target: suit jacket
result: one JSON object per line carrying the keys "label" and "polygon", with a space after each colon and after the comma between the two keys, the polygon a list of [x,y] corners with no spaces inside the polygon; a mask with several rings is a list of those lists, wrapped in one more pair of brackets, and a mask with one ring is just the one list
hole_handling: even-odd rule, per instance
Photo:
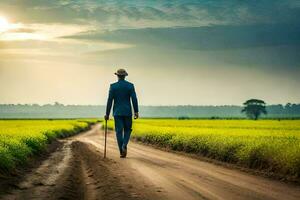
{"label": "suit jacket", "polygon": [[109,116],[112,105],[113,103],[113,116],[132,116],[131,100],[134,110],[134,112],[138,112],[138,103],[134,86],[133,84],[125,80],[119,80],[119,81],[110,85],[109,93],[107,102],[106,111],[106,115]]}

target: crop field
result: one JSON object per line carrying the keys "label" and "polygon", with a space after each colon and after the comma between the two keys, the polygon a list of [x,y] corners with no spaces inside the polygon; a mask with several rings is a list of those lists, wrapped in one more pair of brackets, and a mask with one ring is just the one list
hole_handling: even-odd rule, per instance
{"label": "crop field", "polygon": [[38,153],[45,148],[46,144],[56,137],[64,137],[72,135],[87,128],[90,122],[94,122],[91,120],[0,120],[0,172],[8,171],[15,167],[16,165],[26,163],[28,156]]}
{"label": "crop field", "polygon": [[[260,120],[256,121],[248,120],[187,120],[165,119],[141,119],[134,122],[132,137],[139,141],[154,144],[163,147],[167,147],[174,150],[197,154],[225,162],[234,163],[245,167],[257,169],[273,173],[298,177],[300,176],[300,120]],[[113,128],[113,121],[109,121],[110,128]]]}

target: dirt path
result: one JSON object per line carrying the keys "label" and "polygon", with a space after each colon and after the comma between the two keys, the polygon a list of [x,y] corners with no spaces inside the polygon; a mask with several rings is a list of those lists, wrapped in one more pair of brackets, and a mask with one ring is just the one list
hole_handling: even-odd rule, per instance
{"label": "dirt path", "polygon": [[238,171],[229,169],[209,163],[197,160],[172,153],[166,152],[142,145],[134,143],[130,143],[128,151],[128,158],[120,160],[115,139],[114,134],[110,134],[108,141],[108,159],[103,160],[103,133],[99,129],[101,125],[95,125],[92,130],[61,142],[64,144],[34,171],[26,175],[22,181],[16,185],[15,189],[10,191],[0,199],[101,199],[159,199],[227,199],[282,199],[286,200],[293,199],[300,199],[300,186],[291,185],[259,177]]}

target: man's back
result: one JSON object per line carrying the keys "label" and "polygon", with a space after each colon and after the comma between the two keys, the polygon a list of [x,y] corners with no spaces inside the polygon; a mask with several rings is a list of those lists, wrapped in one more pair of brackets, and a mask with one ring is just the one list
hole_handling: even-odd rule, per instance
{"label": "man's back", "polygon": [[133,84],[125,80],[125,78],[128,74],[125,69],[120,69],[114,74],[118,76],[118,82],[114,83],[110,85],[109,94],[106,110],[106,115],[103,117],[108,121],[111,108],[114,102],[113,111],[115,126],[116,136],[121,158],[126,158],[127,154],[127,145],[130,139],[130,135],[132,130],[132,114],[131,103],[130,101],[131,99],[134,110],[134,119],[137,119],[139,117],[138,108],[138,104],[134,86]]}
{"label": "man's back", "polygon": [[131,104],[130,100],[131,98],[135,113],[136,112],[138,112],[138,108],[136,95],[135,91],[134,86],[133,84],[125,80],[119,80],[119,81],[110,85],[109,96],[107,105],[107,111],[111,109],[112,103],[113,102],[114,103],[113,108],[113,115],[116,116],[132,116]]}

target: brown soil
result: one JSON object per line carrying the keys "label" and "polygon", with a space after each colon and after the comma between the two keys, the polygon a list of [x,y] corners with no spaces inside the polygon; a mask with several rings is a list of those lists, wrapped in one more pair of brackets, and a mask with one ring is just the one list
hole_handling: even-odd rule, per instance
{"label": "brown soil", "polygon": [[290,184],[272,180],[199,160],[135,143],[129,143],[128,158],[120,159],[114,135],[109,133],[107,159],[103,159],[103,133],[99,125],[95,125],[91,130],[77,136],[61,141],[56,150],[52,153],[37,166],[23,176],[18,176],[0,182],[1,190],[5,192],[0,199],[98,199],[102,200],[125,199],[191,199],[286,199],[300,199],[300,186]]}

